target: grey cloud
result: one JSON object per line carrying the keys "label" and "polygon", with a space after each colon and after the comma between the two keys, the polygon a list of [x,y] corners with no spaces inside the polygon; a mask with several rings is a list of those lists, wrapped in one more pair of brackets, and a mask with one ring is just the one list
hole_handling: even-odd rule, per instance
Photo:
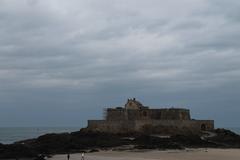
{"label": "grey cloud", "polygon": [[[185,0],[180,2],[172,0],[167,2],[154,0],[148,1],[79,1],[75,0],[67,1],[58,0],[46,1],[29,0],[23,1],[0,1],[0,89],[4,92],[0,92],[0,110],[20,116],[25,115],[21,110],[26,109],[26,115],[48,112],[48,114],[53,116],[49,121],[49,125],[70,124],[70,120],[61,119],[57,116],[53,118],[57,108],[60,116],[69,110],[68,116],[76,116],[75,110],[86,117],[75,118],[81,121],[86,121],[87,116],[99,118],[100,113],[92,113],[85,108],[89,108],[100,112],[104,105],[121,105],[126,97],[133,96],[143,99],[144,103],[155,106],[162,105],[185,105],[197,112],[196,116],[204,116],[219,120],[218,125],[229,125],[231,121],[225,122],[215,115],[215,110],[219,108],[222,113],[227,110],[224,106],[231,106],[230,115],[239,110],[233,106],[239,103],[237,95],[239,87],[237,83],[240,79],[239,28],[237,1],[195,1]],[[48,122],[42,122],[38,117],[32,124],[41,125]],[[13,124],[2,118],[1,125]],[[16,125],[30,125],[25,121],[16,123]],[[222,88],[227,93],[220,93]]]}

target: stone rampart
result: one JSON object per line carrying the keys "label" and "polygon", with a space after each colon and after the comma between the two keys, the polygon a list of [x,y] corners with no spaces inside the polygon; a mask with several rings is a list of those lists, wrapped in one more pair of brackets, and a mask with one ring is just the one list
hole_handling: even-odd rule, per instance
{"label": "stone rampart", "polygon": [[153,128],[156,127],[160,130],[158,131],[161,132],[161,128],[166,129],[166,128],[173,129],[184,129],[199,132],[197,131],[206,130],[210,130],[214,129],[214,121],[212,120],[161,120],[136,120],[132,121],[127,120],[123,121],[116,121],[96,120],[89,120],[88,123],[88,129],[95,131],[105,132],[116,133],[136,132],[140,132],[144,131],[144,128],[147,127]]}
{"label": "stone rampart", "polygon": [[110,121],[129,120],[190,120],[190,113],[188,109],[180,109],[176,108],[164,109],[146,109],[132,110],[120,109],[116,109],[108,108],[107,111],[106,116],[106,120]]}

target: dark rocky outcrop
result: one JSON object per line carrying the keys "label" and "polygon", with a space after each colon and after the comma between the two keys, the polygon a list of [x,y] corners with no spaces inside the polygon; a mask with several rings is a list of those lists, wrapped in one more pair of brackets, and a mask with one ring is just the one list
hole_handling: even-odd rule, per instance
{"label": "dark rocky outcrop", "polygon": [[215,143],[219,146],[221,146],[221,145],[226,148],[240,148],[240,136],[237,134],[229,130],[223,129],[217,129],[215,130],[216,136],[210,137],[212,138],[208,138],[208,141],[211,142]]}
{"label": "dark rocky outcrop", "polygon": [[36,150],[31,146],[29,146],[21,144],[11,144],[9,145],[0,145],[0,158],[10,158],[27,157],[34,157],[38,155]]}
{"label": "dark rocky outcrop", "polygon": [[95,132],[89,132],[83,129],[80,131],[70,133],[54,134],[47,134],[39,137],[35,139],[31,139],[22,141],[7,145],[0,144],[0,158],[9,158],[36,157],[40,154],[48,155],[64,153],[71,152],[79,152],[86,151],[90,152],[97,151],[100,149],[109,149],[116,148],[120,146],[130,145],[137,149],[175,149],[194,148],[203,147],[240,148],[240,136],[234,133],[229,130],[221,129],[216,129],[213,133],[215,135],[207,138],[202,138],[201,135],[191,134],[176,134],[170,137],[164,137],[148,134],[131,133],[125,134],[114,134]]}

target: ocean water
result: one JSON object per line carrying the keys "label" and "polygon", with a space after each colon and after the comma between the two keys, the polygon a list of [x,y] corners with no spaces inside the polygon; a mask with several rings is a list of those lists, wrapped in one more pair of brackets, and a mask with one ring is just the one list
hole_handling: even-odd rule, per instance
{"label": "ocean water", "polygon": [[[80,127],[0,127],[0,143],[5,144],[9,144],[18,141],[32,138],[36,138],[41,135],[48,133],[59,133],[68,132],[79,131],[80,129]],[[240,135],[240,127],[226,127],[224,128],[229,129]]]}
{"label": "ocean water", "polygon": [[37,138],[37,137],[47,133],[59,133],[68,132],[79,131],[80,129],[80,127],[0,127],[0,143],[5,144],[9,144],[18,141],[33,138]]}

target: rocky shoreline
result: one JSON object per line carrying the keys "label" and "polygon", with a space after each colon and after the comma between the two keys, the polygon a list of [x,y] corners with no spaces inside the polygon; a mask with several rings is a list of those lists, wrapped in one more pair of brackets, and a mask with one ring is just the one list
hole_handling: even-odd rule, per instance
{"label": "rocky shoreline", "polygon": [[156,149],[160,150],[171,149],[199,148],[240,148],[240,136],[229,130],[223,129],[216,129],[211,132],[207,132],[199,134],[177,134],[170,136],[163,136],[151,134],[136,133],[120,134],[114,134],[95,132],[90,132],[83,129],[79,131],[70,133],[52,134],[47,134],[39,137],[35,139],[30,139],[6,145],[0,144],[0,159],[15,158],[33,158],[38,157],[39,154],[49,155],[69,153],[86,152],[95,152],[99,150],[118,150],[151,149]]}

